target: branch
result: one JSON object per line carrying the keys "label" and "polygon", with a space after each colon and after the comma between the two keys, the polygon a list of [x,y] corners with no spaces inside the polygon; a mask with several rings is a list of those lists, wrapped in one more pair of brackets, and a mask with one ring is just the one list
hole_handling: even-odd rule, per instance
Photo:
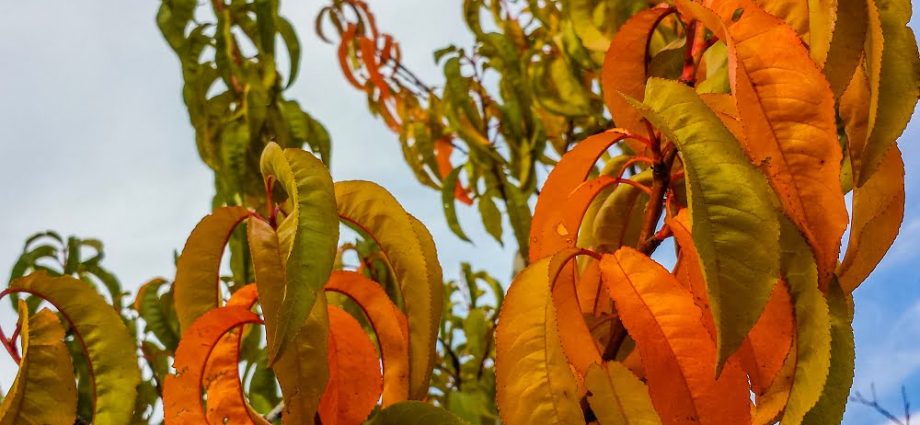
{"label": "branch", "polygon": [[872,399],[870,400],[865,397],[858,391],[855,392],[853,396],[850,397],[850,401],[872,408],[878,413],[896,425],[910,425],[910,407],[905,388],[902,385],[902,395],[905,412],[905,420],[903,421],[886,409],[880,405],[878,401],[874,383],[871,386]]}

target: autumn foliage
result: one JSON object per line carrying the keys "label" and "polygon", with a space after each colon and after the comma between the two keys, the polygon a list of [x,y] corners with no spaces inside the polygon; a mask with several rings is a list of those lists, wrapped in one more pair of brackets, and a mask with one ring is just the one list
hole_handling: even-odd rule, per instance
{"label": "autumn foliage", "polygon": [[[440,90],[423,82],[403,65],[397,40],[379,30],[367,2],[342,0],[323,8],[315,22],[321,38],[333,43],[344,78],[367,97],[369,107],[399,138],[405,160],[421,183],[440,191],[446,219],[456,236],[469,240],[457,218],[455,202],[476,206],[487,232],[501,243],[504,223],[510,223],[523,265],[505,291],[495,279],[464,264],[466,313],[456,313],[459,285],[444,277],[432,234],[387,191],[371,181],[333,181],[325,162],[329,154],[326,132],[293,102],[286,100],[273,60],[276,33],[299,60],[299,44],[273,2],[214,2],[218,31],[193,26],[187,5],[164,1],[157,23],[185,69],[185,97],[202,156],[218,177],[214,210],[193,229],[177,260],[175,280],[154,279],[140,287],[132,304],[122,306],[119,282],[100,266],[101,243],[47,234],[61,245],[27,246],[7,290],[21,317],[12,335],[0,338],[21,369],[0,407],[0,424],[68,424],[89,419],[99,425],[143,423],[159,416],[168,424],[335,424],[718,424],[833,424],[842,420],[854,374],[853,291],[869,276],[894,241],[904,215],[904,166],[897,143],[920,95],[920,63],[907,0],[842,0],[818,2],[775,0],[679,0],[663,3],[570,0],[511,6],[501,1],[464,0],[464,19],[477,41],[474,52],[452,46],[435,53],[447,80]],[[237,26],[259,50],[251,59],[240,53]],[[40,265],[60,252],[68,253],[57,268]],[[226,91],[208,98],[209,87],[220,79]],[[221,273],[229,245],[232,277]],[[78,252],[87,245],[99,253],[87,261]],[[213,64],[198,48],[215,45]],[[479,21],[483,12],[493,18],[494,31]],[[543,182],[537,176],[540,163],[551,167]],[[58,312],[39,308],[42,299]]]}

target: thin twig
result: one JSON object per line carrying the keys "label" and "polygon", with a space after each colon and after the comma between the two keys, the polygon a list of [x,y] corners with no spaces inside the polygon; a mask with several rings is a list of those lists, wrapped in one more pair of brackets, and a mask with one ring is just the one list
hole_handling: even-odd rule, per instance
{"label": "thin twig", "polygon": [[850,398],[851,401],[858,403],[871,408],[896,425],[909,425],[910,416],[909,415],[909,404],[906,397],[906,392],[902,386],[902,395],[904,399],[905,411],[905,420],[904,422],[879,404],[878,401],[874,383],[871,386],[872,399],[870,400],[857,391]]}

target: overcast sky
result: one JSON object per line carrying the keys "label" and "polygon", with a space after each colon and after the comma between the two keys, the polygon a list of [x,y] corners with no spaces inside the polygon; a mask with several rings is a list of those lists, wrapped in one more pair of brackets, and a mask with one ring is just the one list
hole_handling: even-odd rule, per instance
{"label": "overcast sky", "polygon": [[[154,18],[159,2],[38,0],[24,1],[3,0],[0,18],[0,276],[5,276],[20,252],[25,237],[50,228],[64,234],[100,238],[106,245],[105,265],[117,274],[128,290],[154,276],[173,277],[173,251],[181,248],[190,230],[209,210],[213,187],[211,173],[196,155],[193,133],[180,94],[182,82],[178,62],[158,32]],[[461,220],[477,245],[464,244],[450,233],[441,212],[439,194],[418,184],[404,163],[395,136],[367,112],[364,96],[346,84],[336,65],[334,48],[319,41],[312,32],[313,16],[324,0],[285,1],[282,12],[297,26],[304,52],[299,80],[287,93],[325,125],[333,138],[332,171],[334,179],[370,179],[382,184],[433,231],[446,277],[455,277],[460,261],[470,261],[507,282],[512,255],[486,236],[472,210],[461,207]],[[920,283],[915,267],[920,257],[916,241],[920,234],[920,150],[916,143],[920,125],[913,122],[900,142],[907,167],[907,217],[896,245],[871,278],[856,293],[857,368],[854,389],[867,391],[873,381],[883,402],[896,409],[902,382],[915,405],[920,405]],[[370,2],[381,30],[392,33],[402,44],[405,63],[429,82],[441,81],[430,52],[451,43],[468,46],[470,38],[462,24],[459,1],[390,0]],[[864,407],[850,406],[845,424],[880,424],[884,421]],[[9,388],[16,366],[0,353],[0,389]],[[16,323],[5,299],[0,305],[0,323],[8,330]]]}

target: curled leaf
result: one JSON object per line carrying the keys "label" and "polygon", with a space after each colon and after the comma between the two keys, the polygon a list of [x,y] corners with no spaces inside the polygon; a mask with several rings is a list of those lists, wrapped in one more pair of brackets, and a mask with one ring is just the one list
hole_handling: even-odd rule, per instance
{"label": "curled leaf", "polygon": [[329,349],[328,353],[330,378],[320,404],[319,413],[324,425],[357,425],[362,423],[374,409],[382,391],[383,382],[376,350],[360,323],[343,310],[329,305],[328,310],[330,330]]}

